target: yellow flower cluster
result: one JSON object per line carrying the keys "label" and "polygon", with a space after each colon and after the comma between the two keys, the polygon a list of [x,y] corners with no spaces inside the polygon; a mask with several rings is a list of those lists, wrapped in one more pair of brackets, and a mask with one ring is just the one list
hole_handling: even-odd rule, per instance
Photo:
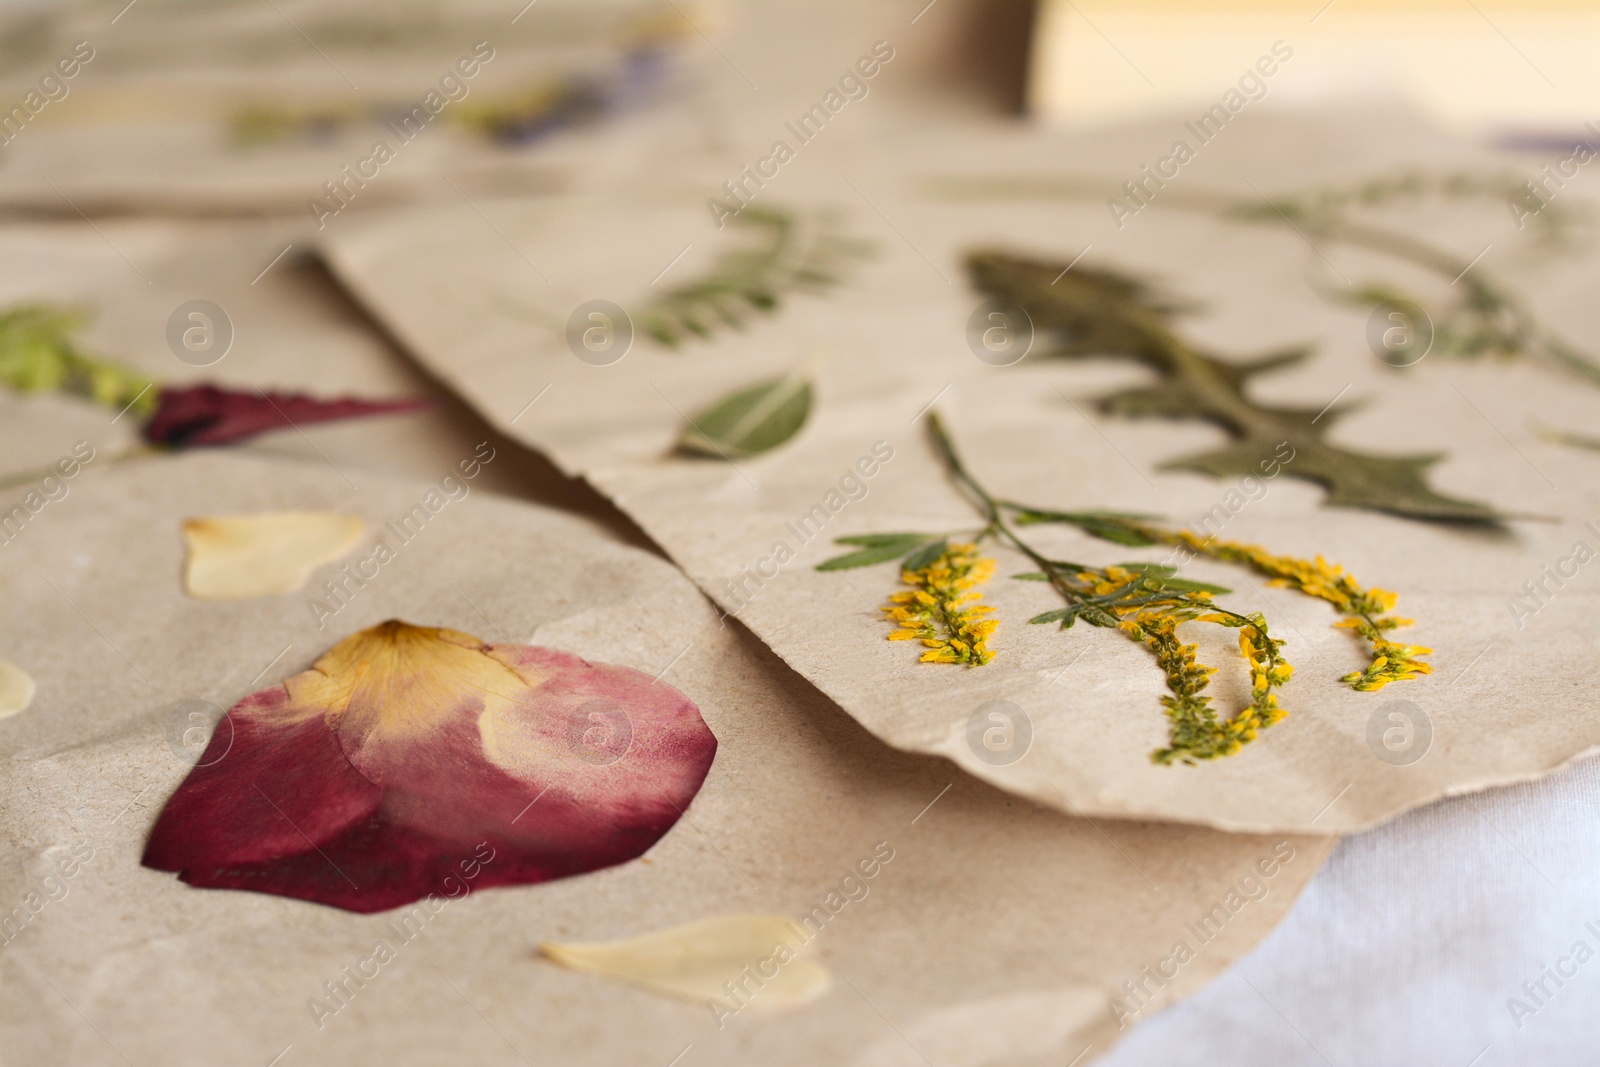
{"label": "yellow flower cluster", "polygon": [[[1294,670],[1279,654],[1280,643],[1268,637],[1264,620],[1257,617],[1247,623],[1235,616],[1204,611],[1210,595],[1199,591],[1170,596],[1150,595],[1151,583],[1123,568],[1111,567],[1102,572],[1083,572],[1078,578],[1090,583],[1097,597],[1132,598],[1136,603],[1107,605],[1120,617],[1119,628],[1134,640],[1141,641],[1153,653],[1165,675],[1170,694],[1161,698],[1172,724],[1168,747],[1151,754],[1155,762],[1165,764],[1231,756],[1257,737],[1258,732],[1280,721],[1287,714],[1278,706],[1275,689],[1286,683]],[[1217,670],[1196,660],[1197,645],[1181,643],[1176,627],[1191,620],[1241,627],[1240,648],[1252,671],[1252,703],[1226,722],[1219,719],[1209,697],[1202,694]]]}
{"label": "yellow flower cluster", "polygon": [[980,556],[976,544],[952,544],[928,565],[915,570],[902,570],[902,582],[914,588],[890,595],[891,605],[881,609],[898,628],[888,636],[890,641],[919,640],[926,648],[920,661],[982,666],[994,658],[985,642],[998,623],[983,617],[994,610],[978,603],[982,595],[971,590],[992,578],[996,562]]}
{"label": "yellow flower cluster", "polygon": [[1382,619],[1371,622],[1363,618],[1347,618],[1336,625],[1356,630],[1372,643],[1373,659],[1365,670],[1343,676],[1341,680],[1360,691],[1377,691],[1391,682],[1408,680],[1432,673],[1432,666],[1415,658],[1433,652],[1431,648],[1392,642],[1383,637],[1382,630],[1405,624],[1410,620]]}
{"label": "yellow flower cluster", "polygon": [[1360,691],[1375,691],[1394,681],[1409,680],[1432,672],[1432,666],[1418,658],[1432,652],[1430,648],[1394,642],[1385,637],[1387,632],[1413,623],[1410,619],[1387,615],[1397,604],[1397,594],[1381,589],[1365,590],[1342,567],[1327,563],[1320,555],[1312,561],[1276,556],[1255,545],[1203,539],[1188,531],[1149,531],[1158,539],[1186,547],[1202,555],[1248,566],[1269,578],[1274,585],[1289,587],[1325,601],[1346,617],[1336,625],[1356,631],[1371,644],[1372,659],[1366,669],[1346,675],[1340,680]]}

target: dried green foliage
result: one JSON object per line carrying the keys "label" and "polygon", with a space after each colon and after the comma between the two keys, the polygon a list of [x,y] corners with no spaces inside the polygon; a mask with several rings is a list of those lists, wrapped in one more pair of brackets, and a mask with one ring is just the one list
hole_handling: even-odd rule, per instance
{"label": "dried green foliage", "polygon": [[1492,269],[1469,255],[1460,255],[1423,239],[1362,217],[1361,213],[1396,205],[1414,205],[1429,200],[1461,201],[1480,200],[1503,211],[1509,204],[1521,227],[1530,227],[1539,241],[1552,250],[1570,243],[1575,213],[1567,203],[1546,203],[1530,193],[1527,183],[1511,176],[1409,173],[1374,178],[1348,187],[1331,186],[1271,198],[1239,199],[1217,206],[1222,217],[1248,223],[1292,227],[1318,244],[1348,244],[1427,271],[1448,285],[1446,300],[1433,303],[1390,282],[1370,282],[1353,288],[1323,283],[1318,290],[1331,300],[1372,308],[1407,302],[1424,308],[1432,322],[1432,354],[1458,358],[1531,358],[1551,363],[1600,386],[1600,364],[1542,324],[1534,312],[1494,275]]}
{"label": "dried green foliage", "polygon": [[771,208],[747,207],[733,218],[734,225],[750,234],[749,242],[724,250],[705,276],[670,290],[638,316],[642,331],[662,344],[676,348],[692,337],[708,338],[720,327],[742,328],[753,315],[774,313],[791,292],[821,292],[841,282],[850,261],[869,255],[871,244],[839,234],[835,219],[824,215],[806,221],[788,212]]}
{"label": "dried green foliage", "polygon": [[1600,451],[1600,437],[1566,432],[1549,428],[1536,423],[1533,428],[1541,438],[1552,443],[1560,444],[1592,451]]}
{"label": "dried green foliage", "polygon": [[[1163,527],[1147,517],[1108,512],[1058,512],[994,498],[966,468],[937,413],[929,416],[930,434],[947,471],[986,522],[975,534],[894,533],[854,535],[836,541],[856,550],[818,565],[820,571],[842,571],[901,559],[902,589],[881,609],[895,628],[889,640],[920,642],[923,662],[980,667],[994,659],[987,641],[999,625],[975,589],[991,578],[995,564],[980,555],[984,543],[1000,544],[1024,555],[1037,569],[1013,578],[1047,584],[1063,605],[1033,616],[1029,623],[1071,629],[1080,619],[1092,626],[1117,629],[1148,647],[1165,675],[1169,692],[1162,700],[1171,723],[1169,745],[1151,754],[1156,763],[1191,762],[1232,755],[1285,716],[1275,694],[1294,674],[1263,614],[1242,615],[1215,604],[1212,598],[1230,589],[1177,577],[1181,565],[1201,556],[1248,567],[1278,584],[1331,603],[1344,616],[1340,623],[1370,641],[1369,667],[1340,679],[1355,690],[1371,691],[1432,672],[1422,657],[1432,650],[1391,641],[1388,633],[1411,622],[1387,614],[1396,604],[1394,593],[1365,589],[1336,565],[1273,555],[1257,546],[1221,541]],[[1249,703],[1227,719],[1221,718],[1205,691],[1215,670],[1197,661],[1197,646],[1180,641],[1178,626],[1200,621],[1239,630],[1239,646],[1251,679]],[[1065,523],[1106,542],[1135,547],[1172,546],[1169,562],[1095,566],[1049,558],[1022,537],[1019,528],[1044,523]]]}
{"label": "dried green foliage", "polygon": [[858,550],[822,563],[816,568],[820,571],[840,571],[875,565],[904,558],[903,569],[917,570],[931,562],[946,547],[946,539],[937,535],[906,533],[888,533],[845,537],[835,540],[837,544],[856,546]]}
{"label": "dried green foliage", "polygon": [[[1510,175],[1405,171],[1347,185],[1329,186],[1269,196],[1255,193],[1240,195],[1186,185],[1161,189],[1150,205],[1285,230],[1311,243],[1311,265],[1325,274],[1325,251],[1341,245],[1368,251],[1431,274],[1445,284],[1443,300],[1431,300],[1386,280],[1349,285],[1345,279],[1321,281],[1315,288],[1325,299],[1374,309],[1401,301],[1423,307],[1433,326],[1433,354],[1449,357],[1532,358],[1600,386],[1600,360],[1571,344],[1550,328],[1484,263],[1384,223],[1375,216],[1381,209],[1435,201],[1466,204],[1476,201],[1499,212],[1509,208],[1520,229],[1530,230],[1537,244],[1552,252],[1578,243],[1572,233],[1586,213],[1569,201],[1547,202],[1535,196],[1524,179]],[[933,180],[926,187],[940,197],[968,200],[1015,199],[1100,201],[1124,195],[1117,182],[1103,178],[1063,175],[1012,175]]]}
{"label": "dried green foliage", "polygon": [[967,264],[974,285],[988,296],[1025,309],[1038,332],[1054,343],[1045,355],[1066,358],[1105,357],[1143,362],[1159,375],[1155,385],[1134,387],[1103,398],[1098,405],[1107,413],[1127,416],[1203,420],[1221,427],[1235,439],[1223,448],[1170,461],[1164,466],[1224,478],[1257,473],[1259,464],[1289,446],[1293,458],[1283,472],[1325,486],[1329,504],[1381,511],[1414,519],[1488,523],[1502,517],[1489,505],[1446,497],[1429,487],[1425,474],[1439,455],[1383,456],[1349,451],[1326,442],[1325,435],[1342,411],[1267,405],[1252,398],[1247,388],[1254,377],[1305,360],[1310,350],[1296,349],[1248,361],[1222,359],[1205,352],[1179,334],[1175,319],[1186,309],[1158,295],[1140,281],[1114,272],[1038,261],[999,252],[970,254]]}
{"label": "dried green foliage", "polygon": [[812,406],[813,390],[810,380],[800,375],[791,375],[734,392],[695,418],[679,440],[679,451],[692,455],[728,459],[746,458],[770,451],[786,443],[796,435],[805,424]]}
{"label": "dried green foliage", "polygon": [[139,415],[147,415],[156,408],[160,396],[152,380],[128,368],[87,355],[72,338],[83,325],[80,313],[42,305],[21,305],[0,313],[0,383],[21,392],[71,392],[117,410],[130,407]]}
{"label": "dried green foliage", "polygon": [[[1391,614],[1399,598],[1394,593],[1381,589],[1365,589],[1340,567],[1319,557],[1310,561],[1277,555],[1254,545],[1199,536],[1190,531],[1165,528],[1144,517],[1056,512],[1017,507],[1016,524],[1060,523],[1071,525],[1092,536],[1118,544],[1169,545],[1177,550],[1173,558],[1182,564],[1200,556],[1247,567],[1277,586],[1289,588],[1331,604],[1343,617],[1337,626],[1354,631],[1370,644],[1370,660],[1367,669],[1344,676],[1341,680],[1359,691],[1375,691],[1394,681],[1406,680],[1431,673],[1431,667],[1419,658],[1433,650],[1393,641],[1386,635],[1413,622]],[[1176,568],[1165,565],[1142,569],[1157,572],[1166,588],[1188,588],[1224,594],[1227,590],[1174,579]],[[1124,569],[1140,570],[1140,564],[1122,564]]]}

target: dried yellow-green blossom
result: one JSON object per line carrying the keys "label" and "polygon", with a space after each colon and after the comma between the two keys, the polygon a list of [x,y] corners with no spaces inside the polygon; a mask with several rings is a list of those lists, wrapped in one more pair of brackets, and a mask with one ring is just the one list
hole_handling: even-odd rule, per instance
{"label": "dried yellow-green blossom", "polygon": [[890,595],[891,605],[880,610],[899,628],[889,635],[890,641],[919,640],[927,650],[921,655],[922,662],[947,663],[981,667],[994,657],[985,643],[997,624],[983,617],[994,610],[978,603],[982,595],[972,590],[992,577],[995,561],[980,556],[976,544],[947,545],[925,565],[902,569],[902,581],[913,588]]}
{"label": "dried yellow-green blossom", "polygon": [[[1246,617],[1211,607],[1209,591],[1168,587],[1163,579],[1115,565],[1102,571],[1081,571],[1076,577],[1088,585],[1094,598],[1117,617],[1120,630],[1152,651],[1166,678],[1169,694],[1161,699],[1172,725],[1168,747],[1151,754],[1155,763],[1189,762],[1232,755],[1256,738],[1259,731],[1282,720],[1286,714],[1278,705],[1275,690],[1288,681],[1294,669],[1280,656],[1281,642],[1270,638],[1263,616]],[[1219,719],[1209,697],[1203,694],[1216,670],[1197,661],[1197,645],[1183,643],[1176,632],[1179,625],[1188,622],[1210,622],[1240,629],[1240,647],[1252,674],[1251,703],[1228,720]]]}
{"label": "dried yellow-green blossom", "polygon": [[[837,539],[854,550],[817,565],[820,571],[841,571],[901,560],[901,580],[911,588],[894,594],[884,612],[898,627],[888,639],[922,641],[922,661],[980,666],[994,658],[985,641],[997,626],[973,589],[991,577],[995,562],[980,556],[980,545],[995,543],[1018,552],[1038,569],[1013,577],[1048,585],[1063,605],[1030,618],[1030,624],[1056,624],[1067,630],[1081,620],[1094,627],[1115,628],[1147,647],[1164,673],[1169,693],[1161,699],[1170,722],[1169,745],[1150,754],[1157,764],[1188,763],[1233,755],[1286,716],[1276,692],[1289,682],[1295,669],[1281,655],[1283,642],[1271,636],[1263,614],[1244,615],[1213,603],[1212,597],[1230,590],[1179,577],[1178,565],[1132,562],[1103,568],[1050,558],[1019,534],[1019,528],[1044,523],[1069,524],[1100,540],[1130,547],[1174,546],[1186,552],[1249,567],[1273,581],[1329,602],[1345,617],[1339,625],[1356,630],[1372,644],[1369,667],[1342,680],[1365,692],[1432,672],[1419,658],[1432,650],[1391,641],[1385,634],[1411,621],[1389,615],[1397,599],[1391,592],[1364,589],[1339,566],[1273,555],[1256,546],[1205,538],[1153,524],[1147,517],[1106,511],[1064,512],[1039,509],[993,496],[965,467],[938,414],[929,415],[930,435],[953,480],[982,514],[985,525],[953,544],[951,534],[905,532],[857,534]],[[1198,661],[1196,645],[1183,643],[1178,628],[1195,621],[1239,629],[1239,646],[1251,680],[1248,704],[1229,718],[1220,717],[1205,691],[1217,670]]]}
{"label": "dried yellow-green blossom", "polygon": [[1292,588],[1331,604],[1344,618],[1336,625],[1356,631],[1371,644],[1372,660],[1364,671],[1351,673],[1340,679],[1360,691],[1375,691],[1392,682],[1412,679],[1432,672],[1431,665],[1417,658],[1430,653],[1433,649],[1389,641],[1387,632],[1412,624],[1412,620],[1390,615],[1397,602],[1397,594],[1381,589],[1366,590],[1338,565],[1331,565],[1321,555],[1310,561],[1274,555],[1255,545],[1203,539],[1190,532],[1149,531],[1158,535],[1157,539],[1187,547],[1198,554],[1247,566],[1268,577],[1274,585]]}

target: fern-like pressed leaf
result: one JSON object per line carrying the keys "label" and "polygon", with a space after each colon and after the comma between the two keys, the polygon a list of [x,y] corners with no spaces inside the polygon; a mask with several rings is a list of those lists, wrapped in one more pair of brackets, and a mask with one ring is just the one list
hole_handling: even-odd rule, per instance
{"label": "fern-like pressed leaf", "polygon": [[1349,451],[1326,442],[1325,433],[1347,408],[1326,410],[1266,405],[1251,398],[1248,386],[1255,376],[1294,364],[1308,357],[1310,350],[1295,350],[1244,362],[1222,360],[1199,349],[1179,334],[1174,321],[1186,308],[1160,296],[1142,282],[1111,271],[1043,262],[990,250],[970,255],[966,264],[975,286],[987,295],[1026,309],[1036,329],[1055,343],[1049,354],[1062,357],[1102,356],[1143,362],[1159,375],[1157,383],[1115,392],[1099,401],[1103,412],[1128,416],[1205,420],[1226,430],[1234,440],[1222,448],[1173,460],[1164,466],[1224,478],[1259,473],[1264,462],[1277,460],[1285,473],[1326,487],[1330,505],[1374,510],[1420,520],[1491,523],[1503,516],[1487,504],[1451,498],[1435,491],[1425,477],[1438,455],[1384,456]]}
{"label": "fern-like pressed leaf", "polygon": [[669,291],[641,315],[641,330],[659,342],[674,349],[693,337],[708,338],[720,327],[742,328],[754,314],[770,314],[780,307],[787,293],[819,292],[841,282],[849,261],[868,255],[871,245],[839,234],[834,220],[826,216],[804,220],[782,209],[747,207],[733,218],[736,225],[751,233],[750,242],[725,250],[704,276]]}

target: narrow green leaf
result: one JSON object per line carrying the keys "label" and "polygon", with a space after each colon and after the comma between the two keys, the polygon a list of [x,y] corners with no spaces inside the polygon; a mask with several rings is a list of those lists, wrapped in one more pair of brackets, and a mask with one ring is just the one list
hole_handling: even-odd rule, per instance
{"label": "narrow green leaf", "polygon": [[908,549],[925,544],[934,539],[935,535],[914,533],[890,533],[886,534],[853,535],[835,539],[835,544],[853,545],[864,547],[887,547],[891,545],[903,545]]}
{"label": "narrow green leaf", "polygon": [[1156,577],[1168,578],[1175,577],[1178,573],[1178,568],[1169,565],[1140,562],[1123,562],[1115,565],[1129,571]]}
{"label": "narrow green leaf", "polygon": [[923,547],[906,558],[903,565],[906,570],[919,570],[929,566],[947,550],[947,541],[941,539]]}
{"label": "narrow green leaf", "polygon": [[679,449],[685,453],[716,458],[735,459],[759,455],[781,446],[795,436],[804,425],[812,405],[812,388],[809,380],[796,376],[790,376],[738,391],[728,396],[694,419],[679,441]]}
{"label": "narrow green leaf", "polygon": [[1201,592],[1221,595],[1233,593],[1232,589],[1210,584],[1169,577],[1153,576],[1146,579],[1146,584],[1154,588],[1164,591],[1186,593],[1197,593]]}
{"label": "narrow green leaf", "polygon": [[1082,609],[1081,614],[1085,621],[1097,627],[1115,627],[1119,624],[1116,616],[1102,609],[1093,606],[1085,605]]}
{"label": "narrow green leaf", "polygon": [[900,559],[906,551],[906,545],[894,545],[871,548],[830,559],[816,566],[818,571],[838,571],[870,566]]}
{"label": "narrow green leaf", "polygon": [[1083,532],[1100,539],[1130,547],[1147,547],[1157,543],[1139,530],[1136,523],[1149,517],[1137,515],[1111,512],[1095,512],[1073,513],[1031,510],[1020,510],[1016,517],[1018,525],[1063,524],[1076,526]]}
{"label": "narrow green leaf", "polygon": [[1029,620],[1030,624],[1046,624],[1058,622],[1062,624],[1062,628],[1070,628],[1075,620],[1079,610],[1077,606],[1057,609],[1035,616]]}
{"label": "narrow green leaf", "polygon": [[1158,543],[1156,541],[1134,527],[1116,520],[1103,520],[1096,518],[1083,518],[1073,523],[1083,532],[1093,537],[1127,547],[1147,547]]}
{"label": "narrow green leaf", "polygon": [[[1060,571],[1070,575],[1074,575],[1095,569],[1073,561],[1052,560],[1048,562]],[[1013,575],[1014,579],[1030,581],[1049,581],[1049,576],[1042,572],[1027,572],[1021,574]]]}

